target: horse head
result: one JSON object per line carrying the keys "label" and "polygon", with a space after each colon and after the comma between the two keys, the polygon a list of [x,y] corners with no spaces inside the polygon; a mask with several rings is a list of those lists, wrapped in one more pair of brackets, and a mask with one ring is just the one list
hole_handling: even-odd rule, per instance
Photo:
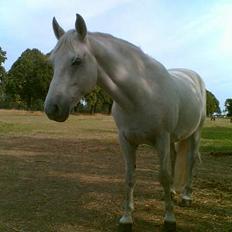
{"label": "horse head", "polygon": [[80,100],[84,95],[91,91],[96,84],[97,80],[97,63],[88,46],[87,29],[84,19],[78,13],[77,15],[75,25],[75,29],[65,32],[58,23],[54,17],[53,20],[53,27],[54,33],[58,41],[50,56],[50,59],[54,69],[54,73],[45,102],[45,112],[50,119],[61,122],[65,121],[68,117],[71,110]]}

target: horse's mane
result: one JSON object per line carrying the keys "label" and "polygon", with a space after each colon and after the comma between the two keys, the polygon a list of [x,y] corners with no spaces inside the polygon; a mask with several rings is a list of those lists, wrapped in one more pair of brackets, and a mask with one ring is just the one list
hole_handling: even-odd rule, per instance
{"label": "horse's mane", "polygon": [[94,33],[90,32],[88,34],[93,36],[97,38],[104,39],[108,39],[106,40],[111,41],[115,44],[119,46],[125,45],[131,49],[140,53],[144,53],[141,49],[141,48],[123,39],[119,38],[116,37],[112,35],[107,33],[95,32]]}

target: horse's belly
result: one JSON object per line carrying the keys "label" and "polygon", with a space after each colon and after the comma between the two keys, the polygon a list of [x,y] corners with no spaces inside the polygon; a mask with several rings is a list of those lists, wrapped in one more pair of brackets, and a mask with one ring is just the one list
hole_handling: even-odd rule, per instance
{"label": "horse's belly", "polygon": [[127,113],[122,112],[119,106],[117,104],[117,106],[113,108],[112,113],[115,121],[120,133],[121,133],[125,136],[128,141],[134,144],[154,144],[156,138],[164,128],[161,126],[162,122],[161,124],[162,117],[159,117],[155,114],[151,114],[149,115],[145,110],[141,109],[140,110],[139,112]]}

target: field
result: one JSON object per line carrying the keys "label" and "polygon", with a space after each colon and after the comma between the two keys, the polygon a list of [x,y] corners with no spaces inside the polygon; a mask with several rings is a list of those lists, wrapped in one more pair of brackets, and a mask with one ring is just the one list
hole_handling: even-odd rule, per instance
{"label": "field", "polygon": [[[0,231],[7,232],[108,232],[117,231],[117,224],[123,209],[122,203],[124,198],[124,163],[117,140],[117,131],[111,116],[96,115],[92,116],[71,116],[66,123],[58,123],[50,121],[41,113],[37,112],[11,111],[0,110]],[[232,125],[228,120],[220,119],[213,122],[207,121],[203,130],[201,147],[203,163],[197,166],[194,182],[193,204],[191,208],[182,208],[177,205],[175,209],[178,227],[177,231],[184,232],[194,231],[199,232],[227,232],[232,231]],[[148,146],[141,146],[138,152],[137,179],[137,184],[135,192],[135,202],[136,210],[134,214],[135,219],[134,232],[149,232],[161,231],[161,227],[163,215],[163,193],[158,181],[158,161],[156,153]]]}

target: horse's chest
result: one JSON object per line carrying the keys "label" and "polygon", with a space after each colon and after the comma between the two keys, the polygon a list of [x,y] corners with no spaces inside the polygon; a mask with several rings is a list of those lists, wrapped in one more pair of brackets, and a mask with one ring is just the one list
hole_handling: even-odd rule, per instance
{"label": "horse's chest", "polygon": [[113,109],[112,113],[120,133],[124,133],[123,134],[127,139],[129,141],[132,143],[139,144],[152,144],[154,143],[157,136],[159,136],[160,132],[165,129],[163,125],[163,120],[164,118],[158,110],[154,112],[146,110],[141,108],[138,110],[133,111],[133,113],[124,113],[117,105]]}
{"label": "horse's chest", "polygon": [[145,131],[132,129],[127,129],[129,130],[123,130],[122,132],[126,139],[130,142],[134,144],[140,144],[144,143],[148,144],[149,143],[153,143],[153,141],[151,141],[155,138],[151,135],[151,133]]}

